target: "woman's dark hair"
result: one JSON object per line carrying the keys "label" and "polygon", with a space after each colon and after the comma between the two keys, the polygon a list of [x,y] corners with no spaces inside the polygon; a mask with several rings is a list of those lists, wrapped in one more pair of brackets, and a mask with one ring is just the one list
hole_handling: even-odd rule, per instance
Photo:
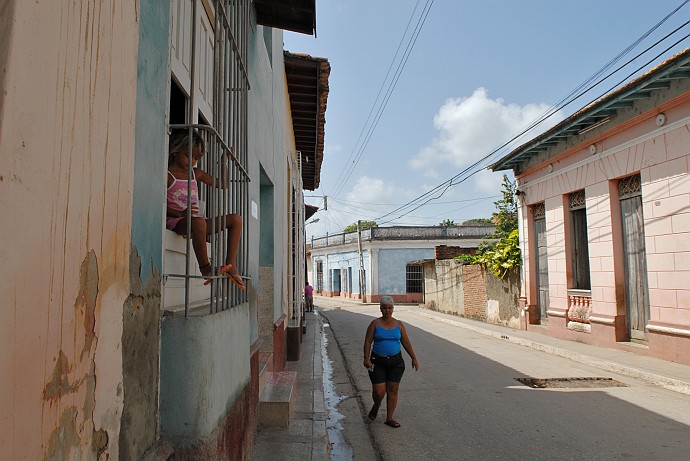
{"label": "woman's dark hair", "polygon": [[[171,163],[175,154],[189,150],[190,134],[190,130],[187,128],[180,128],[178,129],[172,129],[169,139],[169,164]],[[193,147],[199,147],[202,152],[206,151],[204,141],[200,134],[196,130],[192,130],[191,134],[192,144]]]}

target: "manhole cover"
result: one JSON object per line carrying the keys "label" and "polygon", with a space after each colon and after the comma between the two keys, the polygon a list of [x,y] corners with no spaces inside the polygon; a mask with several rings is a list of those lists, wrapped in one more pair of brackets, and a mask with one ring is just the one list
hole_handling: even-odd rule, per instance
{"label": "manhole cover", "polygon": [[577,377],[555,378],[516,378],[516,380],[529,387],[536,388],[592,388],[615,387],[627,387],[626,385],[611,378],[599,377]]}

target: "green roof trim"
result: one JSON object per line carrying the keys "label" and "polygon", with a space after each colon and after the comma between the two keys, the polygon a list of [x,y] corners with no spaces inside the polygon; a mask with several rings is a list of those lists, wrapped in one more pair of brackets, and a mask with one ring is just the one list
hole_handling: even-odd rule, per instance
{"label": "green roof trim", "polygon": [[599,123],[603,123],[611,117],[615,116],[620,109],[631,107],[636,101],[650,98],[655,90],[670,88],[672,80],[686,79],[690,78],[690,47],[686,49],[618,89],[602,97],[598,100],[586,106],[560,123],[514,150],[488,167],[493,171],[498,171],[514,169],[521,166],[534,157],[567,138],[579,135],[584,130],[595,128]]}

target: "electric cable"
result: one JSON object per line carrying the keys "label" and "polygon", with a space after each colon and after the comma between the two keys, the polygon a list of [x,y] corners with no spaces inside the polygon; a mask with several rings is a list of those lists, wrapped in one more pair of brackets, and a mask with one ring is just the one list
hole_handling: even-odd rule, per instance
{"label": "electric cable", "polygon": [[[378,224],[385,224],[397,220],[436,199],[440,198],[450,187],[461,183],[484,168],[478,168],[475,172],[470,170],[485,162],[501,150],[515,141],[558,111],[567,106],[605,81],[627,66],[636,59],[649,51],[686,26],[690,21],[686,22],[665,36],[624,64],[575,96],[571,96],[576,92],[570,92],[571,98],[564,98],[559,106],[554,106],[548,111],[500,146],[494,149],[488,154],[453,177],[402,206],[377,218],[376,222],[408,207],[418,205],[407,212],[398,217]],[[632,76],[690,36],[688,34],[671,45],[638,68],[610,89],[594,100],[597,100],[623,83]],[[681,5],[651,29],[655,29],[690,0],[685,0]],[[445,186],[443,191],[434,197],[429,198],[421,204],[416,203]],[[464,174],[470,172],[467,177],[456,183],[453,182]],[[617,56],[610,62],[621,60]],[[647,36],[652,32],[648,31],[643,37]],[[611,64],[607,64],[604,68],[609,68]],[[634,43],[639,44],[639,39]],[[628,46],[627,50],[633,49]],[[582,88],[582,84],[577,88]],[[598,71],[597,75],[602,74]]]}

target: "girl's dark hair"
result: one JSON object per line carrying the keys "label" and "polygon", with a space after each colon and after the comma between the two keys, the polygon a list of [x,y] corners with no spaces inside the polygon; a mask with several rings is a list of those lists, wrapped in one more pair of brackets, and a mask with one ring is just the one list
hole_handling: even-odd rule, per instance
{"label": "girl's dark hair", "polygon": [[[189,150],[190,134],[190,130],[186,128],[177,128],[172,130],[169,139],[169,163],[171,163],[175,154]],[[204,141],[200,134],[196,130],[192,130],[191,138],[193,147],[199,147],[202,152],[206,151]]]}

